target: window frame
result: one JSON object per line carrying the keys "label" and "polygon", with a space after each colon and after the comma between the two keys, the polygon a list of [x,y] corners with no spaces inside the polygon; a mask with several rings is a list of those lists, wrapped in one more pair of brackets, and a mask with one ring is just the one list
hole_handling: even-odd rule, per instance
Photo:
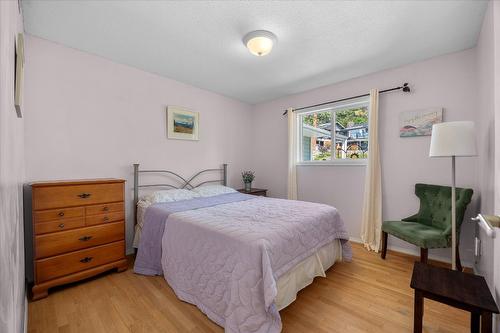
{"label": "window frame", "polygon": [[[308,108],[303,110],[297,111],[294,113],[297,128],[296,130],[297,136],[296,140],[297,144],[297,155],[296,166],[324,166],[328,165],[339,166],[366,166],[368,159],[337,159],[335,152],[335,113],[341,111],[355,107],[359,107],[366,106],[369,115],[369,97],[368,97],[363,97],[335,103],[324,106],[312,108]],[[330,134],[333,142],[330,160],[314,160],[306,161],[302,160],[303,156],[303,131],[302,116],[320,112],[325,112],[327,111],[331,112],[331,121],[332,125],[330,130]],[[369,116],[368,117],[368,130],[369,128]],[[368,147],[369,145],[369,139],[368,141]]]}

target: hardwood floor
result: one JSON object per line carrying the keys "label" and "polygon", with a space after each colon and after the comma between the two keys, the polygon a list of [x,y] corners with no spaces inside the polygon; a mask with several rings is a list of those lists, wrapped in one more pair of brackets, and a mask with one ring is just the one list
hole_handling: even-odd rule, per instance
{"label": "hardwood floor", "polygon": [[[385,261],[376,254],[367,252],[358,244],[353,244],[354,258],[353,263],[337,263],[327,273],[327,278],[316,278],[314,282],[299,293],[297,300],[281,312],[284,332],[371,332],[411,332],[413,323],[413,293],[409,286],[414,257],[389,251]],[[47,298],[29,304],[28,332],[34,333],[51,332],[169,332],[223,332],[223,329],[213,323],[194,306],[178,300],[163,278],[136,275],[130,269],[122,273],[109,273],[87,281],[53,289]],[[432,333],[443,332],[469,332],[469,313],[425,299],[424,332]]]}

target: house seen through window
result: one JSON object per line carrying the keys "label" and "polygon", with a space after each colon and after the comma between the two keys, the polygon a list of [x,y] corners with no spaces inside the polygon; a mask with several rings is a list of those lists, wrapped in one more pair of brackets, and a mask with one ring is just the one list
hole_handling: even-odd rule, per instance
{"label": "house seen through window", "polygon": [[368,157],[368,100],[364,100],[353,103],[333,106],[330,108],[313,111],[298,113],[300,162],[319,161],[352,161],[356,160],[360,162]]}

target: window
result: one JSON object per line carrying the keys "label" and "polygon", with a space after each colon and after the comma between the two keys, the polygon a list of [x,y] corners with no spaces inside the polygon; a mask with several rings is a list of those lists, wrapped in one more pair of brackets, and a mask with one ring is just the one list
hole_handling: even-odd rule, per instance
{"label": "window", "polygon": [[363,99],[341,104],[333,104],[325,108],[304,111],[296,114],[299,131],[299,162],[308,163],[341,163],[364,164],[368,155],[368,100],[364,97]]}

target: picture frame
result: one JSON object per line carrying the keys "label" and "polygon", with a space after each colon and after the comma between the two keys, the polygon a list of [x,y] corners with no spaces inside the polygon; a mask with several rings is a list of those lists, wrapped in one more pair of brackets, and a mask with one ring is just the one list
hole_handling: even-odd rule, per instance
{"label": "picture frame", "polygon": [[175,106],[167,106],[167,135],[168,139],[188,140],[197,141],[199,140],[199,113],[181,107]]}
{"label": "picture frame", "polygon": [[17,115],[18,118],[22,118],[22,93],[24,77],[24,37],[22,33],[18,33],[17,36],[15,46],[14,72],[14,104]]}
{"label": "picture frame", "polygon": [[426,136],[430,136],[432,132],[432,125],[443,122],[443,108],[429,108],[425,109],[401,112],[399,119],[399,129],[400,137],[409,137]]}

